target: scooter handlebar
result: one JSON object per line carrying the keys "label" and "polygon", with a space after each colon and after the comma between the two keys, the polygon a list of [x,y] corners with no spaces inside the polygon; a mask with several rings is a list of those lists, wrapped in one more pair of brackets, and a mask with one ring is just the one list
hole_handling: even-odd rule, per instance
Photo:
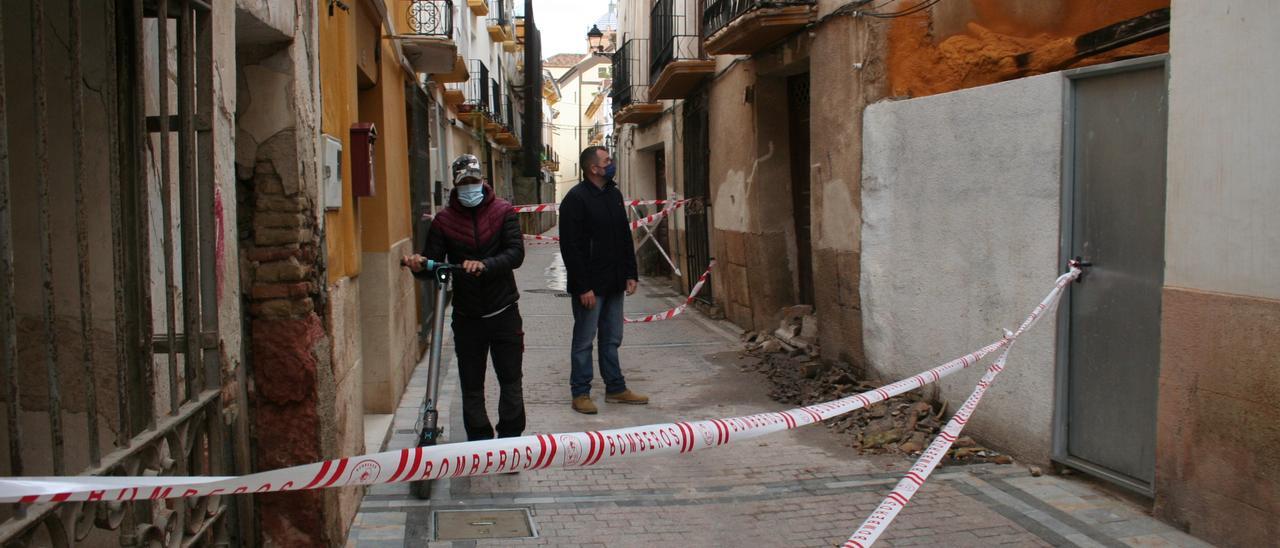
{"label": "scooter handlebar", "polygon": [[[451,270],[461,270],[462,266],[460,265],[436,261],[428,259],[424,265],[424,270],[428,271]],[[401,267],[408,267],[407,262],[402,258],[401,263]]]}

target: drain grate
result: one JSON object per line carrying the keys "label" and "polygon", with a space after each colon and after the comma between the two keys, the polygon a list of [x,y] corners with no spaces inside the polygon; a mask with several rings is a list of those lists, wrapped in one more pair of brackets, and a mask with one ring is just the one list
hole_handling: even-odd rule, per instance
{"label": "drain grate", "polygon": [[437,510],[433,512],[435,540],[467,540],[535,538],[537,534],[528,508],[514,509],[462,510]]}

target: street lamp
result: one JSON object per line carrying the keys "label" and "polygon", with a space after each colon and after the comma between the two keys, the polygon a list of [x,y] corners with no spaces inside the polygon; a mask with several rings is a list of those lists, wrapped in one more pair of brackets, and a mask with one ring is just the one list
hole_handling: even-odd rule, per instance
{"label": "street lamp", "polygon": [[603,53],[603,45],[602,45],[604,34],[598,27],[598,26],[594,24],[587,34],[587,36],[589,47],[592,53]]}

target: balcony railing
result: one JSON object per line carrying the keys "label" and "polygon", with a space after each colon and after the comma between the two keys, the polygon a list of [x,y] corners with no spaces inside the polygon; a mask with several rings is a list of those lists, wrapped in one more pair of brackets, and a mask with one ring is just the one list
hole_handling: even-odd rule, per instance
{"label": "balcony railing", "polygon": [[502,42],[513,41],[515,37],[514,23],[511,13],[510,5],[513,0],[490,0],[491,9],[486,20],[488,32],[492,41],[497,42]]}
{"label": "balcony railing", "polygon": [[673,61],[684,60],[699,60],[707,58],[698,24],[700,0],[657,0],[651,11],[650,58],[650,82],[656,82],[663,69]]}
{"label": "balcony railing", "polygon": [[446,84],[446,90],[460,90],[463,95],[463,101],[458,107],[458,113],[484,112],[488,110],[490,102],[489,97],[489,71],[482,61],[473,58],[469,61],[470,71],[470,77],[466,82]]}
{"label": "balcony railing", "polygon": [[630,39],[612,55],[613,63],[613,83],[611,93],[612,107],[615,114],[633,103],[649,103],[648,91],[649,87],[648,71],[641,69],[649,66],[648,58],[649,54],[648,39]]}
{"label": "balcony railing", "polygon": [[408,6],[408,23],[412,34],[449,39],[453,38],[454,5],[453,0],[413,0]]}
{"label": "balcony railing", "polygon": [[723,29],[735,20],[748,13],[763,8],[779,8],[793,6],[806,6],[815,4],[815,0],[714,0],[706,8],[703,14],[702,29],[702,37],[706,39]]}

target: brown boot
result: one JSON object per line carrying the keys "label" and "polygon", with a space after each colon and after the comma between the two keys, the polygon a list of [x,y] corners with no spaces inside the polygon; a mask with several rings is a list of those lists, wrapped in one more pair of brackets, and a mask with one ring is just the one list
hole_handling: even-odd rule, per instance
{"label": "brown boot", "polygon": [[572,402],[572,407],[574,411],[585,414],[597,414],[598,410],[596,406],[592,401],[589,395],[584,394],[574,398]]}
{"label": "brown boot", "polygon": [[609,403],[619,403],[641,405],[647,404],[650,399],[646,396],[638,394],[628,389],[616,394],[606,394],[605,401]]}

